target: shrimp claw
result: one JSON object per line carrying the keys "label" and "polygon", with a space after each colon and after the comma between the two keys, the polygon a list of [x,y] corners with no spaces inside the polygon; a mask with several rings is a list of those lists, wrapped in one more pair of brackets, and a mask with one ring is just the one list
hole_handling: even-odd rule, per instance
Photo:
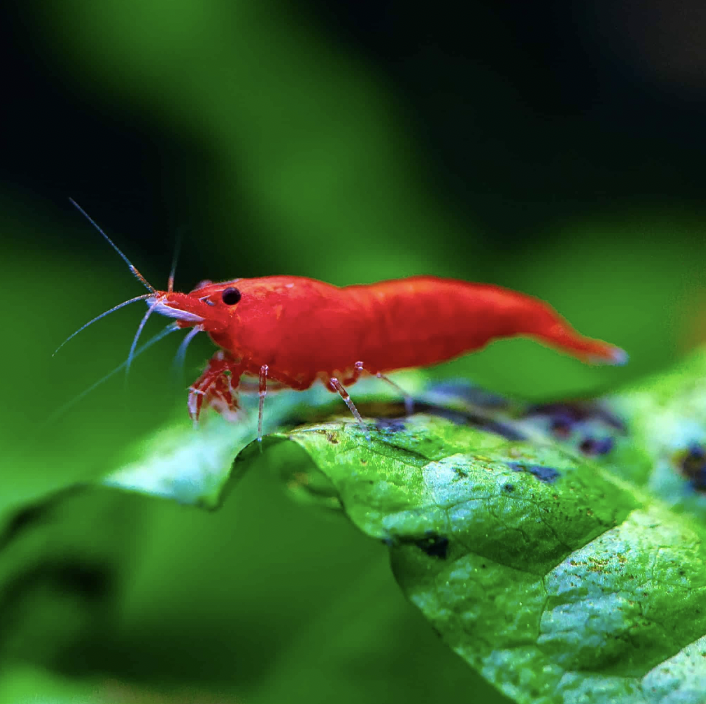
{"label": "shrimp claw", "polygon": [[188,406],[189,414],[196,427],[203,407],[211,407],[227,417],[235,415],[240,407],[237,392],[238,383],[243,371],[243,365],[221,350],[212,357],[203,373],[193,385],[189,387]]}

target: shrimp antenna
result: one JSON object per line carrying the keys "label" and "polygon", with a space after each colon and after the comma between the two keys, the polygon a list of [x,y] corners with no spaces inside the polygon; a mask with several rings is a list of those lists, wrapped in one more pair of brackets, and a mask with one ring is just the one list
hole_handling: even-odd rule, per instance
{"label": "shrimp antenna", "polygon": [[[52,413],[46,420],[44,425],[48,425],[56,420],[72,407],[98,387],[111,378],[120,371],[127,366],[127,361],[122,363],[96,382]],[[167,327],[150,339],[137,349],[133,355],[133,359],[138,356],[168,335],[180,329],[176,323],[170,323]]]}
{"label": "shrimp antenna", "polygon": [[179,382],[183,382],[183,372],[185,361],[187,348],[191,342],[198,333],[203,332],[203,328],[201,326],[197,325],[188,333],[182,341],[177,351],[173,364],[173,371]]}
{"label": "shrimp antenna", "polygon": [[114,249],[126,263],[133,274],[150,292],[157,293],[157,291],[145,278],[131,262],[127,257],[99,226],[73,198],[69,198],[69,200],[74,207],[83,215]]}
{"label": "shrimp antenna", "polygon": [[137,301],[144,300],[151,297],[154,294],[145,294],[125,301],[117,305],[97,316],[82,326],[62,342],[57,349],[53,352],[52,356],[56,355],[59,350],[68,342],[81,332],[91,325],[109,314]]}
{"label": "shrimp antenna", "polygon": [[127,383],[128,377],[132,362],[136,355],[137,344],[143,330],[147,321],[155,309],[155,305],[154,304],[149,307],[147,312],[144,316],[139,325],[129,351],[128,357],[125,363],[125,378]]}
{"label": "shrimp antenna", "polygon": [[177,235],[174,247],[174,251],[172,260],[172,264],[168,280],[168,286],[167,290],[169,294],[173,292],[175,275],[177,264],[181,250],[182,240],[182,231],[181,228]]}

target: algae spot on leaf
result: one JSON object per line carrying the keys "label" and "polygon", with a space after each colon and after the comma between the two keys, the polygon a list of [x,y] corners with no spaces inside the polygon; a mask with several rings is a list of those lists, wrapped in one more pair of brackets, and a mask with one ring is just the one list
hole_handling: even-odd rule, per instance
{"label": "algae spot on leaf", "polygon": [[703,446],[693,443],[685,452],[679,453],[677,459],[679,468],[684,477],[689,480],[694,489],[699,492],[706,492],[706,451]]}
{"label": "algae spot on leaf", "polygon": [[427,394],[432,397],[438,397],[448,400],[461,400],[472,406],[489,409],[505,409],[511,405],[508,399],[495,393],[490,392],[463,379],[452,381],[443,381],[430,384],[427,390]]}
{"label": "algae spot on leaf", "polygon": [[444,559],[446,559],[449,547],[449,539],[443,536],[431,535],[416,542],[416,543],[419,548],[429,556]]}
{"label": "algae spot on leaf", "polygon": [[584,439],[579,445],[579,450],[584,454],[591,456],[598,456],[608,454],[614,448],[615,444],[614,438],[610,437],[597,438],[589,436]]}
{"label": "algae spot on leaf", "polygon": [[572,431],[576,426],[592,422],[599,423],[608,429],[612,429],[621,433],[625,433],[627,429],[626,425],[622,418],[603,402],[595,401],[578,401],[572,402],[539,404],[529,407],[525,413],[526,417],[543,417],[548,420],[551,428],[556,429],[561,436],[567,430]]}
{"label": "algae spot on leaf", "polygon": [[540,465],[524,464],[516,462],[508,462],[508,466],[516,472],[525,472],[530,474],[545,483],[552,483],[560,476],[560,472],[553,468]]}
{"label": "algae spot on leaf", "polygon": [[379,432],[396,433],[404,431],[406,426],[404,419],[398,418],[380,418],[375,421],[375,427]]}
{"label": "algae spot on leaf", "polygon": [[466,410],[459,410],[423,403],[418,403],[414,406],[417,411],[447,420],[459,425],[468,425],[490,433],[496,434],[508,440],[527,440],[526,434],[515,425],[496,418],[492,416]]}
{"label": "algae spot on leaf", "polygon": [[447,537],[438,535],[432,532],[422,537],[398,537],[385,542],[390,548],[396,544],[413,544],[429,557],[441,559],[446,559],[448,554],[450,541]]}

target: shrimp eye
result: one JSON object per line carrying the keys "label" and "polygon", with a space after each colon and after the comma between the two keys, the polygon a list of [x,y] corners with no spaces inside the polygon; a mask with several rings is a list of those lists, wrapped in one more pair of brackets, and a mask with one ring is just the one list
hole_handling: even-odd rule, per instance
{"label": "shrimp eye", "polygon": [[226,288],[222,293],[222,301],[227,305],[235,305],[240,301],[242,296],[240,291],[236,288]]}

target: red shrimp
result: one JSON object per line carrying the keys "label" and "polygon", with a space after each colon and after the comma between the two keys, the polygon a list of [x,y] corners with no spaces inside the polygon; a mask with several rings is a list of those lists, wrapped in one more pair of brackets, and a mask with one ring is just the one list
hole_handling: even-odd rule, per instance
{"label": "red shrimp", "polygon": [[[244,373],[259,378],[258,440],[262,437],[263,405],[268,383],[303,391],[320,379],[331,391],[339,393],[359,423],[365,426],[346,389],[365,372],[394,384],[385,374],[397,370],[436,364],[479,349],[496,339],[525,335],[587,362],[624,364],[628,355],[620,348],[581,335],[548,304],[536,298],[497,286],[421,275],[367,285],[337,286],[308,278],[292,276],[272,276],[215,283],[204,281],[189,293],[173,292],[173,270],[166,292],[153,288],[93,221],[89,219],[128,263],[135,276],[151,291],[143,297],[150,308],[137,333],[152,312],[175,319],[175,328],[192,328],[180,349],[181,356],[196,333],[205,331],[219,348],[189,390],[188,411],[194,422],[206,406],[226,413],[238,411],[238,386]],[[406,396],[407,409],[411,411],[411,399]],[[130,352],[129,362],[135,350],[136,340]]]}
{"label": "red shrimp", "polygon": [[268,379],[295,390],[306,390],[318,379],[341,395],[361,425],[362,421],[345,388],[355,383],[364,371],[384,379],[386,372],[435,364],[480,349],[494,339],[527,335],[587,362],[624,363],[628,358],[623,350],[603,342],[581,336],[547,304],[535,298],[497,286],[424,276],[340,288],[317,280],[292,276],[272,276],[260,278],[235,280],[215,284],[206,282],[189,293],[159,291],[147,299],[151,311],[175,318],[178,326],[206,332],[220,350],[213,356],[202,375],[190,388],[188,404],[191,417],[196,421],[204,405],[233,412],[238,408],[237,389],[242,374],[259,376],[261,411]]}

